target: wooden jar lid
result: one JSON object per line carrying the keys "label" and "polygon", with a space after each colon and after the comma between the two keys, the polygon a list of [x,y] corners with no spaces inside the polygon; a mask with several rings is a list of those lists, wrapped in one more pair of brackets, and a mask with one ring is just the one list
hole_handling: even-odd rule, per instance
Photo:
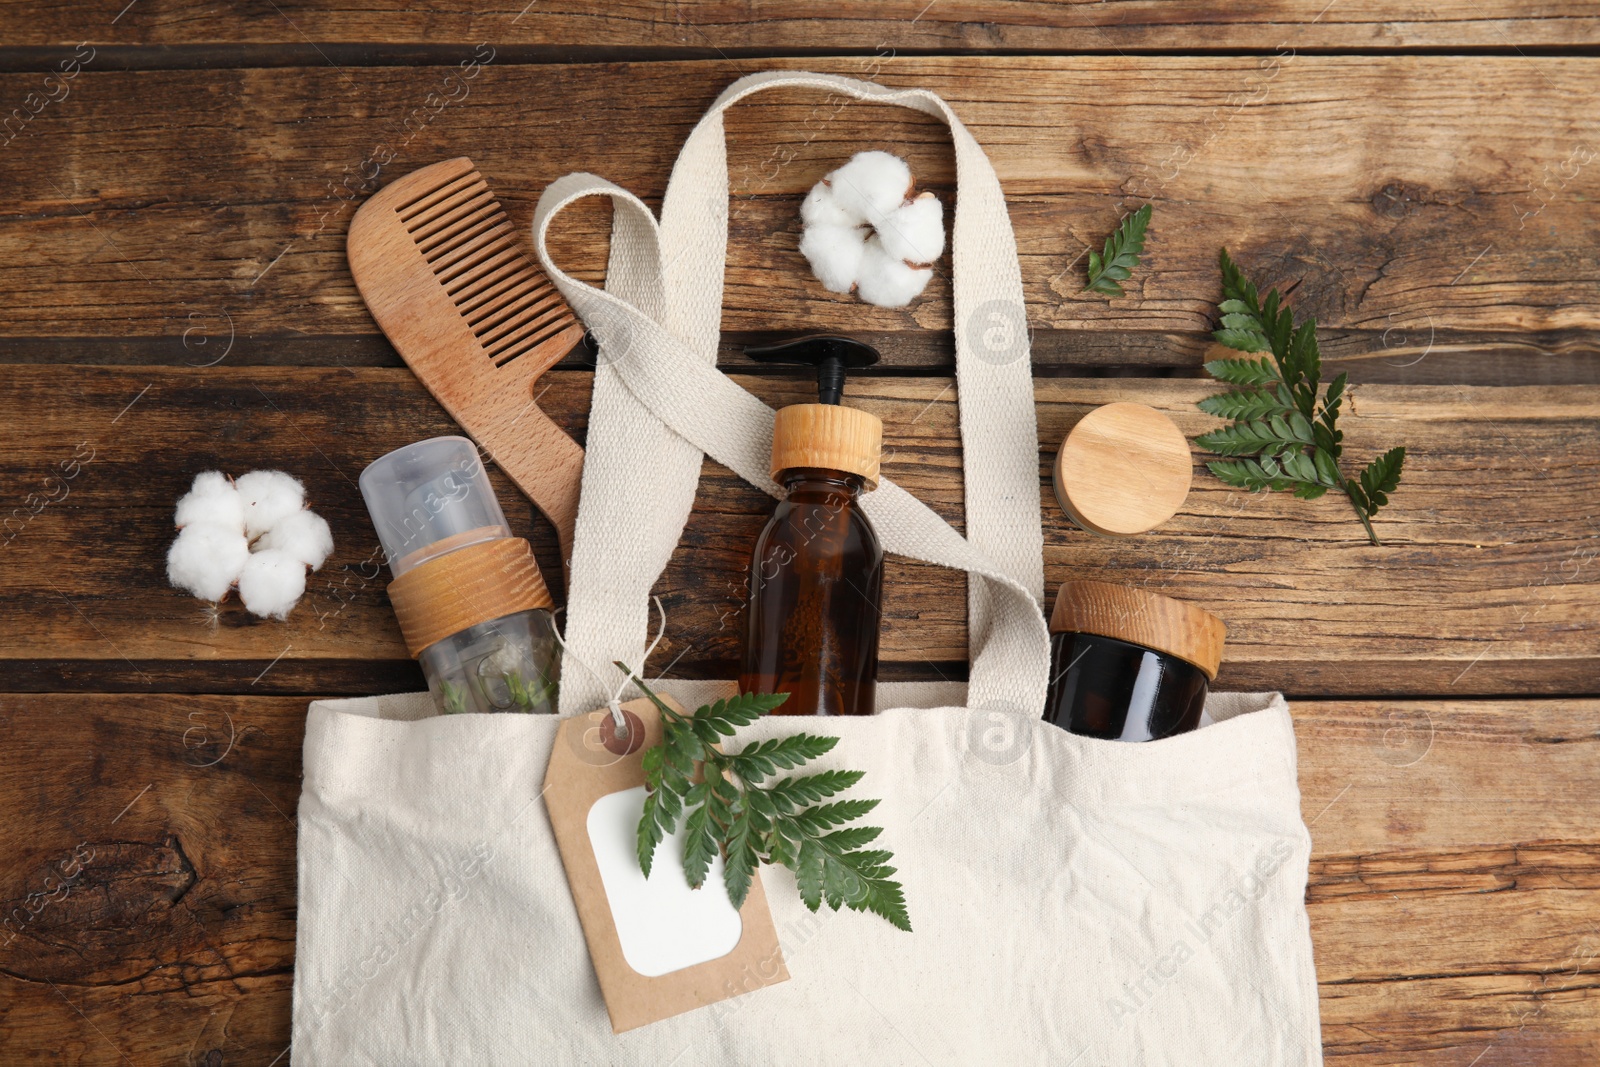
{"label": "wooden jar lid", "polygon": [[1216,615],[1190,604],[1139,588],[1095,581],[1068,581],[1060,585],[1049,624],[1051,633],[1081,633],[1117,639],[1171,655],[1197,666],[1212,680],[1219,669],[1227,626]]}
{"label": "wooden jar lid", "polygon": [[402,574],[387,587],[409,652],[414,658],[432,644],[472,626],[524,610],[554,606],[526,539],[505,537],[477,543],[434,558]]}
{"label": "wooden jar lid", "polygon": [[1115,402],[1090,411],[1069,433],[1057,454],[1054,469],[1055,492],[1059,505],[1077,525],[1091,532],[1112,536],[1129,536],[1146,532],[1169,520],[1182,506],[1191,485],[1193,465],[1188,442],[1176,425],[1163,413],[1142,404]]}
{"label": "wooden jar lid", "polygon": [[869,490],[875,488],[878,481],[882,439],[882,424],[878,417],[862,410],[841,405],[797,404],[783,407],[776,413],[770,471],[775,480],[783,470],[806,467],[846,471],[863,477]]}

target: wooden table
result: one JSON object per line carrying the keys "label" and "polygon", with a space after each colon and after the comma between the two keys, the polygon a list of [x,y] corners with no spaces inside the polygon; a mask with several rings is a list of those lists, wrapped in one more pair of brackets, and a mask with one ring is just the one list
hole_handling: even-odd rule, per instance
{"label": "wooden table", "polygon": [[[1304,816],[1316,842],[1308,892],[1327,1058],[1362,1064],[1495,1065],[1600,1063],[1600,461],[1600,10],[1571,0],[1281,0],[1252,6],[1185,2],[531,3],[472,13],[462,4],[214,4],[158,0],[0,5],[0,294],[0,497],[7,523],[0,555],[0,892],[11,916],[0,955],[0,1062],[285,1064],[295,929],[294,815],[307,699],[414,688],[354,478],[382,451],[454,428],[375,329],[346,271],[343,236],[356,203],[390,178],[440,158],[469,153],[523,227],[543,186],[567,170],[592,169],[658,204],[678,145],[717,92],[740,74],[771,67],[814,68],[941,92],[988,150],[1010,198],[1029,305],[1045,461],[1073,419],[1114,398],[1155,404],[1196,435],[1220,245],[1320,320],[1326,358],[1357,385],[1346,445],[1361,460],[1397,442],[1410,448],[1404,484],[1377,522],[1384,546],[1367,545],[1346,504],[1233,493],[1201,471],[1184,512],[1153,537],[1110,543],[1075,531],[1047,506],[1047,575],[1142,583],[1215,609],[1232,628],[1221,688],[1283,688],[1298,720]],[[961,521],[947,280],[908,310],[878,310],[822,292],[796,252],[798,197],[852,150],[888,146],[906,155],[922,183],[948,198],[954,161],[939,126],[911,113],[782,93],[740,107],[728,119],[735,195],[726,299],[727,369],[754,375],[738,346],[798,329],[843,329],[881,343],[888,367],[851,390],[887,423],[891,474],[952,520]],[[295,472],[339,545],[288,623],[257,621],[232,600],[213,612],[164,583],[172,505],[198,470]],[[660,585],[672,627],[652,666],[683,677],[730,674],[741,566],[768,501],[709,462],[688,536]],[[960,676],[965,654],[963,588],[943,574],[897,560],[888,571],[885,677]],[[1080,294],[1084,252],[1146,199],[1156,204],[1148,256],[1121,301]],[[602,277],[607,218],[597,210],[564,227],[558,257],[590,280]],[[548,375],[547,410],[581,433],[589,377],[579,355]],[[496,471],[502,501],[557,575],[552,533]],[[740,381],[772,403],[804,395],[796,379],[753,375]]]}

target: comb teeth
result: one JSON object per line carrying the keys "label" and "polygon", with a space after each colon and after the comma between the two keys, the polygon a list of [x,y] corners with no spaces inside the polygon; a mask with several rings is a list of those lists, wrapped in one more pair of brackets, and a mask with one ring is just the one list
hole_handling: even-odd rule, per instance
{"label": "comb teeth", "polygon": [[558,292],[532,258],[517,248],[511,223],[479,172],[472,170],[397,207],[398,217],[491,360],[499,367],[535,349],[571,325],[570,313]]}

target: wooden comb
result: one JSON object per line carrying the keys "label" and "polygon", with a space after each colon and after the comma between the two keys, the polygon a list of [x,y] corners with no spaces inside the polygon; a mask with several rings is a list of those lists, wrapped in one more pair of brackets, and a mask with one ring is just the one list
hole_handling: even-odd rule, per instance
{"label": "wooden comb", "polygon": [[564,561],[570,560],[584,454],[582,448],[537,406],[532,389],[538,377],[576,346],[585,330],[538,264],[516,245],[510,220],[469,158],[462,157],[434,164],[401,177],[370,197],[355,213],[346,241],[351,273],[375,320],[421,382],[557,528]]}

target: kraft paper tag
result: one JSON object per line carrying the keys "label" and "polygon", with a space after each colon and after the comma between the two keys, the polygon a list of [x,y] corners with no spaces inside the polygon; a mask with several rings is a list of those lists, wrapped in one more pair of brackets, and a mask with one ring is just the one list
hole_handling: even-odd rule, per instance
{"label": "kraft paper tag", "polygon": [[[734,910],[723,887],[721,859],[716,860],[702,889],[690,890],[682,871],[682,831],[658,845],[648,881],[639,869],[635,841],[645,794],[642,752],[662,740],[659,710],[646,698],[622,704],[628,735],[620,736],[608,707],[569,718],[561,724],[545,776],[545,803],[614,1032],[619,1033],[789,979],[758,872],[741,910]],[[671,698],[662,697],[671,708],[681,710]]]}

